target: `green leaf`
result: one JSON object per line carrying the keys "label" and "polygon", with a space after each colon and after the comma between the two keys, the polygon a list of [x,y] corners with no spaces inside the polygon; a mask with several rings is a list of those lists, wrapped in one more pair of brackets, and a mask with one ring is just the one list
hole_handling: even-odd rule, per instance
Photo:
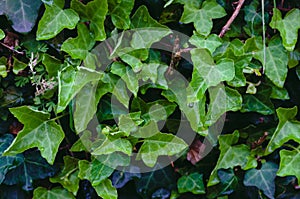
{"label": "green leaf", "polygon": [[89,31],[85,24],[80,23],[77,25],[77,29],[78,35],[76,38],[71,38],[67,39],[63,44],[62,43],[61,50],[66,52],[74,59],[79,59],[83,60],[88,56],[89,52],[95,44],[94,38]]}
{"label": "green leaf", "polygon": [[86,20],[90,21],[90,28],[94,35],[96,41],[103,41],[106,37],[106,35],[104,27],[104,22],[108,11],[108,7],[107,0],[95,0],[91,1],[85,5],[81,2],[78,0],[72,0],[71,3],[71,8],[75,10],[80,16],[82,18]]}
{"label": "green leaf", "polygon": [[266,154],[269,154],[281,146],[286,142],[290,140],[293,140],[299,143],[300,143],[300,134],[299,136],[300,128],[300,123],[299,121],[295,121],[294,118],[296,116],[297,112],[297,107],[289,108],[281,108],[281,107],[276,110],[277,115],[279,119],[279,123],[268,145],[266,149]]}
{"label": "green leaf", "polygon": [[140,6],[132,17],[131,29],[137,29],[133,34],[131,42],[131,47],[136,50],[137,49],[141,49],[145,48],[146,49],[150,48],[153,43],[158,41],[162,39],[165,35],[166,36],[172,32],[165,26],[160,24],[150,16],[146,6],[142,5],[144,6]]}
{"label": "green leaf", "polygon": [[39,187],[35,189],[33,193],[33,199],[48,199],[52,198],[59,199],[75,199],[75,198],[71,193],[66,190],[62,188],[56,187],[50,190],[47,189],[42,187]]}
{"label": "green leaf", "polygon": [[270,26],[274,29],[278,29],[283,40],[283,46],[289,51],[293,51],[297,42],[298,36],[298,31],[300,28],[300,24],[299,20],[297,20],[300,16],[300,10],[295,8],[295,9],[290,10],[285,16],[283,20],[282,17],[280,10],[276,8],[273,8],[273,15],[271,23],[270,21]]}
{"label": "green leaf", "polygon": [[109,0],[108,2],[108,6],[109,12],[111,16],[112,21],[116,28],[123,29],[128,29],[130,26],[130,19],[129,17],[132,9],[134,5],[134,0],[125,0],[121,1],[115,0]]}
{"label": "green leaf", "polygon": [[138,131],[132,133],[131,135],[137,138],[147,138],[153,136],[158,133],[159,133],[159,130],[156,122],[152,120],[148,122],[148,123],[141,127],[139,127]]}
{"label": "green leaf", "polygon": [[62,71],[58,73],[58,78],[59,90],[58,97],[57,113],[59,113],[63,111],[69,103],[82,88],[88,83],[92,81],[99,81],[103,74],[99,72],[86,68],[82,67],[78,67],[78,70],[76,70],[71,66],[69,66]]}
{"label": "green leaf", "polygon": [[59,183],[67,190],[72,193],[76,196],[77,192],[79,188],[79,183],[80,179],[78,177],[79,170],[78,163],[78,159],[68,156],[64,156],[64,166],[60,173],[55,176],[50,178],[50,182],[55,183]]}
{"label": "green leaf", "polygon": [[218,4],[215,0],[208,0],[204,2],[203,3],[200,10],[196,7],[191,6],[188,4],[184,6],[184,11],[180,20],[181,22],[185,23],[189,23],[193,22],[196,30],[199,34],[206,36],[208,36],[210,33],[213,26],[213,22],[212,19],[222,18],[222,17],[226,16],[226,13],[223,7]]}
{"label": "green leaf", "polygon": [[131,142],[125,139],[121,139],[121,138],[111,140],[107,138],[101,145],[92,152],[93,155],[98,155],[109,154],[118,151],[125,153],[123,154],[131,155],[132,151],[132,147]]}
{"label": "green leaf", "polygon": [[45,67],[47,72],[48,72],[49,77],[57,77],[58,72],[61,67],[62,64],[60,60],[50,55],[45,53],[42,58],[42,62]]}
{"label": "green leaf", "polygon": [[79,164],[79,172],[78,177],[81,179],[85,179],[90,181],[93,187],[97,186],[98,185],[103,181],[106,179],[113,173],[114,169],[105,165],[96,159],[95,159],[91,161],[93,162],[89,162],[85,160],[80,160],[78,164]]}
{"label": "green leaf", "polygon": [[6,66],[7,62],[7,58],[3,56],[3,57],[0,58],[0,74],[4,79],[7,75],[7,70]]}
{"label": "green leaf", "polygon": [[23,106],[19,107],[10,109],[11,113],[23,124],[24,124],[24,128],[20,131],[15,139],[8,149],[4,153],[3,155],[14,155],[22,152],[26,150],[34,147],[38,147],[42,155],[50,164],[54,163],[55,158],[58,148],[64,137],[64,133],[61,127],[54,121],[49,119],[51,114],[43,112],[34,110],[27,106]]}
{"label": "green leaf", "polygon": [[272,105],[272,104],[265,102],[261,100],[257,97],[254,95],[249,95],[247,94],[243,96],[243,106],[241,112],[256,112],[260,113],[264,115],[269,115],[274,113],[274,111]]}
{"label": "green leaf", "polygon": [[[218,84],[223,81],[229,81],[233,79],[235,74],[235,71],[234,64],[233,60],[225,58],[220,60],[216,63],[214,61],[209,51],[205,49],[193,49],[191,52],[192,59],[194,66],[193,74],[194,73],[199,73],[195,76],[201,77],[204,81],[207,86],[208,87],[212,86],[216,86]],[[193,78],[192,81],[193,83]]]}
{"label": "green leaf", "polygon": [[78,15],[74,10],[70,9],[63,9],[65,2],[64,0],[54,0],[53,4],[51,6],[46,4],[45,6],[46,8],[44,14],[39,22],[38,26],[36,39],[39,40],[47,40],[53,38],[65,28],[70,29],[74,29],[79,20],[79,16]]}
{"label": "green leaf", "polygon": [[86,130],[85,131],[84,130],[80,136],[80,140],[79,138],[72,146],[70,150],[70,151],[75,152],[85,151],[88,152],[91,150],[92,144],[92,133],[90,131]]}
{"label": "green leaf", "polygon": [[182,193],[191,192],[194,194],[205,194],[205,188],[203,182],[203,175],[198,173],[192,173],[187,176],[183,176],[178,179],[177,185],[179,193]]}
{"label": "green leaf", "polygon": [[194,45],[198,48],[204,48],[209,50],[211,54],[222,44],[222,39],[215,34],[210,34],[207,38],[201,35],[196,32],[194,32],[194,33],[190,39],[189,40],[190,43]]}
{"label": "green leaf", "polygon": [[13,70],[14,74],[17,74],[21,71],[25,69],[25,68],[29,65],[20,61],[15,57],[13,57],[14,63]]}
{"label": "green leaf", "polygon": [[300,158],[300,154],[299,150],[297,150],[289,151],[284,149],[280,151],[280,165],[279,169],[277,173],[278,176],[283,176],[281,177],[288,176],[296,176],[299,182],[300,180],[300,170],[299,166]]}
{"label": "green leaf", "polygon": [[271,162],[267,162],[261,165],[263,166],[259,169],[252,169],[247,171],[244,178],[244,185],[247,186],[254,186],[263,191],[264,194],[269,198],[274,198],[275,190],[275,181],[276,173],[278,169],[277,165]]}
{"label": "green leaf", "polygon": [[210,101],[206,118],[206,124],[209,126],[216,122],[222,115],[228,111],[236,111],[241,109],[242,105],[242,97],[239,93],[239,92],[235,90],[228,87],[218,86],[210,89],[209,92]]}
{"label": "green leaf", "polygon": [[153,167],[156,163],[158,156],[165,155],[172,156],[180,153],[187,148],[187,145],[182,139],[171,134],[159,133],[158,133],[153,136],[145,139],[138,153],[138,157],[141,157],[145,164],[150,167]]}
{"label": "green leaf", "polygon": [[248,161],[247,159],[248,155],[250,158],[250,150],[248,146],[244,144],[236,145],[234,145],[238,143],[239,136],[239,132],[235,130],[233,134],[223,135],[219,136],[219,143],[220,155],[217,163],[213,171],[212,172],[208,182],[207,186],[217,185],[220,181],[217,174],[218,169],[224,169],[233,168],[236,166],[241,166],[242,168],[246,166]]}
{"label": "green leaf", "polygon": [[[281,41],[279,37],[273,37],[266,48],[266,55],[265,72],[266,76],[277,86],[281,88],[283,87],[287,74],[288,68],[287,70],[288,60],[288,56],[287,52],[282,45]],[[264,63],[264,54],[262,49],[254,54],[254,58],[258,59],[261,63]]]}
{"label": "green leaf", "polygon": [[98,195],[99,196],[104,199],[117,199],[118,195],[117,190],[112,184],[111,180],[110,179],[106,179],[102,181],[99,185],[95,186],[94,187],[94,188],[96,191]]}
{"label": "green leaf", "polygon": [[7,15],[8,19],[12,21],[13,25],[12,26],[14,30],[18,32],[25,33],[30,32],[34,26],[37,18],[39,9],[42,3],[40,0],[33,1],[29,0],[6,0],[0,2],[0,15],[5,14]]}
{"label": "green leaf", "polygon": [[4,39],[5,38],[5,34],[3,30],[1,28],[0,31],[0,40]]}
{"label": "green leaf", "polygon": [[85,85],[76,96],[75,100],[74,121],[75,129],[77,133],[84,131],[87,127],[89,123],[93,118],[95,115],[97,111],[97,105],[99,101],[102,96],[97,89],[97,82],[92,82]]}

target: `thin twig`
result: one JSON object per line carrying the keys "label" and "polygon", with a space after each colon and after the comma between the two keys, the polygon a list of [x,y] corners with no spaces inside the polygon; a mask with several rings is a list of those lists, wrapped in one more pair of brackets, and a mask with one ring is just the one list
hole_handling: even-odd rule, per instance
{"label": "thin twig", "polygon": [[1,45],[16,53],[19,54],[23,55],[24,53],[25,52],[21,52],[14,49],[14,48],[7,45],[1,42],[0,43]]}
{"label": "thin twig", "polygon": [[230,18],[222,29],[219,35],[219,37],[223,37],[227,31],[228,31],[230,26],[237,16],[238,15],[241,8],[244,3],[245,0],[239,0],[238,4],[235,10]]}

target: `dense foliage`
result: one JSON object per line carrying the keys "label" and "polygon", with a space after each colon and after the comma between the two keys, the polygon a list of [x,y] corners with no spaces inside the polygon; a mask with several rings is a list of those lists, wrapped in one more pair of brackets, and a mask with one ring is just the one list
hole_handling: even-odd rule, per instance
{"label": "dense foliage", "polygon": [[[32,198],[36,199],[53,198],[102,198],[106,199],[121,198],[252,198],[300,198],[300,146],[300,115],[298,111],[300,104],[300,45],[298,41],[300,24],[300,2],[296,0],[239,0],[242,10],[237,10],[235,19],[231,17],[238,3],[230,0],[30,0],[0,0],[0,167],[0,198]],[[221,35],[222,27],[232,19],[232,24]],[[126,166],[133,164],[132,158],[143,167],[133,166],[128,171]],[[142,168],[151,168],[144,173]],[[183,136],[178,133],[183,128]]]}

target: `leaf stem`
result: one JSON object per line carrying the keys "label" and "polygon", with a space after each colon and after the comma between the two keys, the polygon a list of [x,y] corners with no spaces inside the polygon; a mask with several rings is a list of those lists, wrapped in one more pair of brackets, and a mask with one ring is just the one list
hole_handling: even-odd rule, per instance
{"label": "leaf stem", "polygon": [[1,42],[0,43],[1,45],[16,53],[22,55],[24,55],[24,52],[20,52],[20,51],[14,49],[14,48],[7,45]]}
{"label": "leaf stem", "polygon": [[54,121],[59,119],[68,115],[70,113],[67,113],[62,115],[56,116],[55,118],[49,119],[53,121]]}
{"label": "leaf stem", "polygon": [[220,33],[219,32],[219,36],[220,38],[224,36],[227,31],[228,31],[230,26],[235,19],[239,13],[241,8],[244,3],[245,0],[239,0],[238,3],[238,4],[235,10],[230,18],[227,22],[223,27]]}

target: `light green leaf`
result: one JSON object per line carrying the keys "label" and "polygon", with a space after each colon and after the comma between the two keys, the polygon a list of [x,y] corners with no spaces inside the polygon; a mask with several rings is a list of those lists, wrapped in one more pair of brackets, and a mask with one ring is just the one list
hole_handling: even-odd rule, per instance
{"label": "light green leaf", "polygon": [[53,164],[58,148],[64,137],[64,133],[61,127],[54,120],[50,120],[50,114],[43,112],[34,110],[27,106],[23,106],[19,107],[10,109],[11,113],[23,124],[24,124],[24,128],[20,131],[15,139],[8,149],[4,153],[3,155],[15,155],[24,151],[31,148],[38,147],[40,151],[42,156],[51,164]]}
{"label": "light green leaf", "polygon": [[299,143],[300,143],[300,134],[299,136],[300,128],[300,123],[299,121],[295,121],[294,118],[296,116],[297,112],[297,107],[289,108],[281,108],[281,107],[276,110],[279,119],[279,123],[266,149],[266,154],[270,154],[271,153],[276,149],[283,145],[286,141],[293,140]]}
{"label": "light green leaf", "polygon": [[159,63],[147,63],[142,66],[142,70],[140,74],[141,77],[143,81],[147,81],[149,79],[154,83],[158,82],[157,81],[158,73],[158,69],[160,65]]}
{"label": "light green leaf", "polygon": [[116,0],[109,0],[108,2],[108,6],[109,12],[111,16],[112,21],[116,28],[123,29],[128,29],[130,26],[130,19],[129,17],[132,9],[134,5],[134,0],[124,0],[120,1]]}
{"label": "light green leaf", "polygon": [[99,81],[103,74],[99,72],[86,68],[82,67],[78,67],[78,70],[76,70],[71,66],[69,66],[62,71],[58,73],[59,92],[58,95],[59,96],[57,108],[57,113],[59,113],[63,111],[69,103],[75,96],[88,82],[95,81]]}
{"label": "light green leaf", "polygon": [[3,57],[0,58],[0,77],[1,75],[4,79],[7,75],[7,70],[6,66],[7,62],[7,58],[3,56]]}
{"label": "light green leaf", "polygon": [[63,44],[62,43],[61,50],[66,52],[74,59],[79,59],[83,60],[88,56],[89,52],[91,49],[95,44],[94,38],[89,31],[85,24],[80,23],[77,25],[77,29],[78,35],[76,38],[71,38],[67,39]]}
{"label": "light green leaf", "polygon": [[79,172],[78,177],[83,180],[84,179],[89,180],[94,188],[96,186],[98,185],[103,181],[106,179],[113,173],[114,169],[105,165],[96,159],[95,159],[91,161],[93,162],[89,162],[85,160],[80,160],[78,164],[79,164]]}
{"label": "light green leaf", "polygon": [[[265,72],[266,76],[277,86],[281,88],[283,87],[287,74],[288,68],[287,70],[288,60],[288,56],[287,52],[282,45],[281,41],[279,37],[273,37],[266,48],[266,55]],[[254,58],[258,59],[261,63],[264,63],[264,54],[262,49],[254,54]]]}
{"label": "light green leaf", "polygon": [[97,110],[97,105],[102,95],[98,92],[97,87],[98,82],[92,82],[85,85],[76,96],[75,100],[74,121],[75,129],[77,133],[84,131],[87,127],[89,123],[95,115]]}
{"label": "light green leaf", "polygon": [[206,118],[206,125],[210,126],[211,125],[217,121],[222,115],[228,111],[236,111],[241,109],[242,105],[242,97],[239,93],[239,92],[235,90],[228,87],[220,86],[212,87],[209,91],[210,101]]}
{"label": "light green leaf", "polygon": [[13,66],[13,70],[14,74],[18,74],[19,72],[23,70],[28,66],[27,64],[20,61],[15,57],[13,57],[14,62]]}
{"label": "light green leaf", "polygon": [[42,3],[40,0],[33,1],[29,0],[2,0],[0,3],[0,15],[5,14],[7,15],[8,19],[12,21],[13,25],[12,24],[13,29],[17,31],[17,32],[26,33],[31,31],[35,24],[39,12],[38,12],[40,7]]}
{"label": "light green leaf", "polygon": [[194,33],[190,39],[189,40],[190,43],[194,45],[198,48],[204,48],[209,50],[211,54],[222,44],[222,39],[215,34],[210,34],[207,38],[201,35],[196,32],[194,32]]}
{"label": "light green leaf", "polygon": [[79,183],[80,179],[78,177],[79,170],[78,163],[78,159],[68,156],[64,156],[64,166],[60,173],[59,173],[55,176],[50,178],[50,182],[55,183],[59,183],[67,190],[72,193],[76,196],[77,192],[79,188]]}
{"label": "light green leaf", "polygon": [[281,177],[288,176],[296,176],[299,182],[300,180],[300,169],[299,165],[300,159],[300,154],[299,150],[297,150],[289,151],[284,149],[280,151],[280,165],[279,169],[277,173],[278,176],[283,176]]}
{"label": "light green leaf", "polygon": [[5,34],[3,30],[1,28],[0,31],[0,40],[4,39],[5,38]]}
{"label": "light green leaf", "polygon": [[172,32],[165,26],[160,24],[150,16],[146,6],[142,5],[144,6],[140,6],[132,17],[131,29],[137,29],[133,34],[131,42],[131,47],[134,49],[141,49],[145,48],[146,49],[150,48],[153,43],[158,41],[162,39],[165,35],[166,36]]}
{"label": "light green leaf", "polygon": [[285,15],[284,19],[282,19],[282,16],[280,10],[276,8],[273,8],[273,15],[271,23],[270,21],[270,26],[274,29],[278,29],[283,40],[283,44],[285,48],[289,51],[293,51],[297,42],[298,36],[298,31],[300,28],[300,21],[296,19],[300,18],[300,10],[295,8],[291,10]]}
{"label": "light green leaf", "polygon": [[92,152],[93,155],[98,155],[109,154],[118,151],[122,152],[128,155],[131,155],[132,151],[132,147],[131,142],[125,139],[120,138],[111,140],[107,138],[101,145]]}
{"label": "light green leaf", "polygon": [[114,169],[115,169],[119,166],[124,167],[129,165],[130,163],[130,157],[121,152],[114,152],[107,155],[103,155],[97,156],[97,160],[98,160],[105,165]]}
{"label": "light green leaf", "polygon": [[243,144],[237,145],[239,137],[239,132],[235,130],[233,134],[223,135],[219,136],[219,143],[220,155],[217,164],[212,172],[208,182],[207,186],[217,185],[220,181],[217,174],[218,169],[226,169],[233,168],[236,166],[241,166],[242,168],[246,166],[248,161],[247,158],[250,154],[250,150],[248,146]]}
{"label": "light green leaf", "polygon": [[222,18],[222,17],[226,16],[226,13],[223,7],[218,4],[215,0],[208,0],[204,2],[203,3],[200,10],[196,7],[191,6],[188,4],[184,6],[184,11],[180,20],[181,22],[185,23],[189,23],[193,22],[196,30],[199,34],[206,36],[208,36],[210,33],[213,26],[213,22],[212,19]]}
{"label": "light green leaf", "polygon": [[39,22],[37,32],[36,39],[39,40],[47,40],[53,38],[65,28],[70,29],[74,29],[79,20],[79,16],[78,15],[74,10],[70,9],[63,9],[65,2],[64,0],[54,0],[54,1],[53,5],[45,5],[46,9],[44,13],[44,14]]}
{"label": "light green leaf", "polygon": [[138,157],[141,157],[145,164],[150,167],[153,167],[156,163],[158,156],[165,155],[172,156],[180,153],[187,148],[187,145],[182,139],[171,134],[159,133],[158,133],[153,136],[149,138],[146,138],[140,149],[138,153]]}
{"label": "light green leaf", "polygon": [[177,185],[179,193],[182,193],[191,192],[194,194],[205,194],[205,188],[203,182],[203,175],[198,173],[193,173],[186,176],[183,176],[178,179]]}
{"label": "light green leaf", "polygon": [[152,136],[160,132],[159,131],[159,130],[156,122],[152,120],[150,121],[146,124],[144,126],[140,127],[139,128],[137,132],[133,132],[131,135],[138,138],[147,138]]}
{"label": "light green leaf", "polygon": [[70,151],[75,152],[85,151],[88,152],[91,150],[92,144],[92,133],[90,131],[86,130],[85,131],[84,130],[80,136],[80,140],[79,138],[72,146],[70,150]]}
{"label": "light green leaf", "polygon": [[52,198],[59,199],[75,199],[75,198],[71,193],[66,190],[62,188],[56,187],[50,190],[47,189],[42,187],[39,187],[35,189],[33,193],[33,199],[48,199]]}
{"label": "light green leaf", "polygon": [[193,49],[191,52],[191,56],[194,66],[193,74],[194,73],[198,73],[197,77],[198,76],[202,77],[207,87],[214,86],[218,84],[223,81],[229,81],[233,79],[235,74],[235,71],[234,64],[233,60],[225,58],[220,60],[216,63],[214,61],[210,53],[207,49]]}
{"label": "light green leaf", "polygon": [[275,181],[276,173],[278,169],[277,165],[271,162],[267,162],[261,165],[263,166],[259,169],[252,169],[247,171],[244,178],[244,185],[247,186],[254,186],[263,191],[264,194],[269,198],[274,199],[275,189]]}
{"label": "light green leaf", "polygon": [[123,79],[126,84],[128,89],[133,93],[136,98],[139,87],[138,78],[137,76],[130,67],[127,67],[123,64],[119,62],[114,62],[111,67],[111,71],[112,73],[117,75],[121,77],[121,79]]}
{"label": "light green leaf", "polygon": [[95,186],[94,187],[94,188],[98,195],[99,196],[104,199],[117,199],[118,195],[117,190],[112,184],[111,180],[109,179],[104,179],[99,185]]}
{"label": "light green leaf", "polygon": [[78,0],[72,0],[71,3],[71,8],[75,10],[80,16],[80,17],[85,19],[86,20],[90,21],[90,28],[93,33],[94,33],[95,39],[95,40],[100,41],[101,41],[105,40],[106,36],[104,25],[105,18],[108,11],[108,7],[107,0],[94,0],[89,2],[85,5],[81,2]]}

